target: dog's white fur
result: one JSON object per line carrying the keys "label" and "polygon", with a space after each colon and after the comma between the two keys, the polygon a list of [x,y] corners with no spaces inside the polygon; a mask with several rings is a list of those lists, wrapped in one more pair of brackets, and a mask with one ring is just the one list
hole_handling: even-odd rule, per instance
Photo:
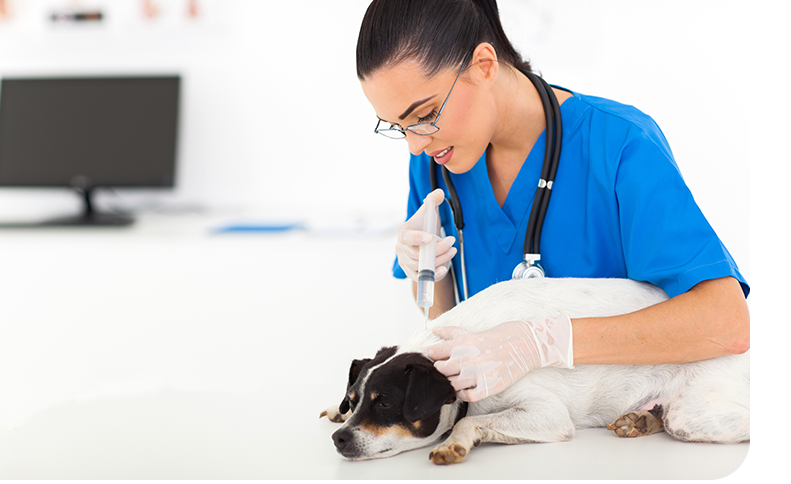
{"label": "dog's white fur", "polygon": [[[647,366],[579,365],[572,369],[545,368],[531,371],[523,378],[501,393],[470,404],[467,416],[453,426],[458,411],[459,401],[443,407],[440,426],[431,438],[419,443],[411,439],[387,438],[368,442],[368,456],[373,457],[385,448],[393,449],[384,456],[431,444],[444,432],[453,428],[450,437],[435,449],[432,455],[451,455],[450,461],[460,462],[478,442],[518,443],[567,441],[574,438],[576,428],[605,427],[627,412],[652,409],[656,403],[663,406],[665,430],[675,438],[688,441],[719,442],[749,441],[749,355],[728,356],[691,363]],[[434,320],[431,327],[458,326],[470,332],[477,332],[507,321],[527,319],[564,313],[570,317],[604,317],[633,312],[666,300],[667,296],[662,290],[650,284],[620,279],[530,279],[496,284]],[[398,353],[415,352],[426,354],[426,347],[441,342],[429,329],[415,334],[398,348]]]}

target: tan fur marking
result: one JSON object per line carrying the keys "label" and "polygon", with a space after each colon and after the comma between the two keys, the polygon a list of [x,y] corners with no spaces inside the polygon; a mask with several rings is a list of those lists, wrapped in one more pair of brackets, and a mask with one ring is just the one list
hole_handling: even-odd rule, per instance
{"label": "tan fur marking", "polygon": [[[416,437],[412,430],[399,425],[388,427],[383,427],[365,423],[359,427],[364,431],[370,433],[378,437],[389,434],[393,434],[399,437]],[[418,427],[414,427],[415,431]]]}
{"label": "tan fur marking", "polygon": [[378,395],[378,393],[377,392],[373,392],[372,394],[371,392],[370,399],[371,401],[375,400]]}

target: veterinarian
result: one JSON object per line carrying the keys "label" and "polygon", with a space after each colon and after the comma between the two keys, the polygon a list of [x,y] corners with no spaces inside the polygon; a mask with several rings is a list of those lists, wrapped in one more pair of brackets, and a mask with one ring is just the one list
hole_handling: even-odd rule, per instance
{"label": "veterinarian", "polygon": [[[544,366],[572,367],[576,364],[658,364],[694,361],[749,350],[748,286],[738,267],[696,204],[679,171],[665,136],[650,117],[630,106],[552,86],[562,121],[562,152],[541,235],[541,263],[548,277],[627,278],[650,282],[664,289],[670,300],[637,312],[615,317],[570,320],[567,316],[533,321],[506,321],[486,333],[466,334],[456,327],[433,330],[447,342],[430,348],[436,367],[450,378],[461,400],[475,401],[503,390],[531,369]],[[422,229],[424,212],[419,209],[427,195],[436,198],[445,235],[437,244],[436,279],[432,318],[454,307],[457,293],[472,295],[497,282],[510,279],[515,266],[522,261],[524,237],[545,154],[545,110],[536,85],[527,76],[533,69],[514,49],[503,31],[495,0],[373,0],[363,19],[357,46],[357,75],[377,117],[376,132],[406,140],[410,154],[408,219],[398,230],[394,276],[416,280],[419,247],[431,239]],[[465,267],[461,268],[459,237],[448,202],[451,193],[443,175],[436,176],[437,189],[432,191],[431,172],[445,166],[463,211]],[[456,281],[448,276],[451,263]]]}

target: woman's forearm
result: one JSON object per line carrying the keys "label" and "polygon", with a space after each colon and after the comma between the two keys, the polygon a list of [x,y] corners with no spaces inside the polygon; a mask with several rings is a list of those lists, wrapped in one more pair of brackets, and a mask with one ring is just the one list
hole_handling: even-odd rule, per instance
{"label": "woman's forearm", "polygon": [[730,354],[739,354],[748,351],[750,342],[749,313],[739,281],[731,277],[701,282],[689,291],[657,305],[626,315],[602,318],[585,318],[572,320],[574,356],[574,364],[659,364],[695,361]]}

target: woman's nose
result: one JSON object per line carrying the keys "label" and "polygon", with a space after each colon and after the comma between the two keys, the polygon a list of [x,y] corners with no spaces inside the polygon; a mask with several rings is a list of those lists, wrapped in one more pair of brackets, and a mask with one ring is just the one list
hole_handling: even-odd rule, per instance
{"label": "woman's nose", "polygon": [[430,135],[428,136],[424,136],[418,135],[409,131],[406,131],[406,139],[408,143],[410,153],[414,155],[420,155],[424,151],[425,147],[429,145],[433,139]]}

